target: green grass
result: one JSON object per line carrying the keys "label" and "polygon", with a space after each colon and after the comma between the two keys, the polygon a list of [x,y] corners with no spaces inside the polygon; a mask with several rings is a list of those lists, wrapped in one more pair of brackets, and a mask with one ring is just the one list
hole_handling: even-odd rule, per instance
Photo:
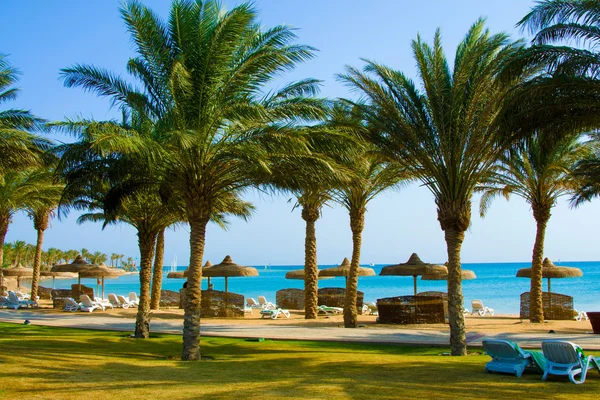
{"label": "green grass", "polygon": [[540,375],[526,374],[520,379],[513,376],[484,373],[484,365],[490,358],[482,354],[456,358],[440,355],[448,349],[420,347],[348,344],[295,341],[277,341],[249,342],[239,339],[202,337],[202,355],[214,357],[212,361],[180,362],[181,337],[176,335],[157,335],[149,340],[132,340],[123,332],[93,331],[7,324],[0,323],[0,399],[130,399],[161,398],[166,400],[190,398],[214,399],[221,398],[254,399],[277,398],[334,398],[347,399],[378,398],[504,398],[597,398],[600,391],[600,373],[591,370],[584,385],[575,385],[561,378],[542,383]]}

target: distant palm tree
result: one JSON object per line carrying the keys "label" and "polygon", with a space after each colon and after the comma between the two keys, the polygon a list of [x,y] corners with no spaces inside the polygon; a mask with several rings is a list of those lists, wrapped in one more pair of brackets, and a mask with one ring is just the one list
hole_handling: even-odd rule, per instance
{"label": "distant palm tree", "polygon": [[66,259],[66,263],[73,262],[74,260],[80,253],[78,250],[69,250],[65,252]]}
{"label": "distant palm tree", "polygon": [[530,296],[530,322],[544,323],[542,295],[542,263],[544,252],[544,242],[546,227],[551,215],[551,210],[561,195],[574,194],[578,183],[572,173],[578,161],[590,154],[589,144],[582,143],[579,135],[559,137],[552,134],[537,133],[525,139],[521,145],[505,153],[481,186],[477,190],[483,192],[480,205],[480,213],[483,217],[494,197],[501,195],[508,198],[511,193],[521,197],[531,206],[537,226],[537,231],[533,249]]}
{"label": "distant palm tree", "polygon": [[291,44],[295,37],[293,31],[284,25],[265,30],[256,22],[256,13],[250,4],[241,4],[228,11],[223,10],[219,2],[181,0],[172,2],[170,18],[166,23],[136,0],[125,3],[121,12],[136,45],[137,57],[129,60],[128,69],[141,85],[144,92],[136,91],[129,83],[106,71],[94,67],[78,65],[62,71],[66,86],[78,86],[112,98],[115,104],[123,109],[134,109],[137,115],[153,124],[156,134],[151,138],[130,138],[124,152],[150,151],[152,159],[161,161],[147,167],[159,170],[165,180],[165,189],[160,192],[183,200],[190,229],[191,251],[185,306],[182,360],[199,360],[201,279],[206,227],[218,205],[256,183],[256,177],[270,171],[272,158],[280,158],[292,151],[305,151],[305,142],[287,131],[288,127],[302,120],[312,120],[323,116],[322,102],[311,97],[317,92],[317,81],[309,80],[293,83],[277,91],[268,92],[267,85],[283,72],[292,69],[298,63],[313,57],[313,48]]}
{"label": "distant palm tree", "polygon": [[368,60],[363,71],[349,67],[341,78],[369,102],[366,106],[354,105],[362,110],[373,131],[369,138],[385,158],[423,183],[433,194],[441,227],[445,234],[448,256],[448,295],[451,354],[466,355],[466,338],[464,322],[460,254],[465,232],[471,223],[471,199],[476,185],[492,166],[500,155],[505,141],[493,124],[504,96],[510,86],[498,82],[497,77],[503,64],[518,51],[520,45],[510,43],[506,34],[492,34],[484,28],[484,20],[479,20],[470,29],[456,50],[453,69],[450,68],[441,43],[441,34],[439,30],[435,34],[433,46],[424,43],[419,36],[412,44],[422,89],[400,72]]}
{"label": "distant palm tree", "polygon": [[[50,147],[50,142],[32,134],[28,131],[44,128],[44,120],[36,117],[28,111],[17,109],[8,109],[0,112],[0,175],[10,171],[19,170],[25,167],[40,165],[42,153]],[[5,54],[0,53],[0,104],[16,99],[20,90],[11,86],[17,82],[19,72],[7,62]]]}
{"label": "distant palm tree", "polygon": [[33,263],[33,272],[31,290],[31,296],[35,298],[38,294],[38,289],[40,273],[42,249],[43,243],[44,233],[47,228],[61,197],[64,185],[55,182],[55,177],[53,171],[50,166],[48,166],[33,170],[29,178],[30,184],[35,185],[36,189],[31,195],[32,203],[25,209],[32,220],[37,233],[37,240],[34,252]]}
{"label": "distant palm tree", "polygon": [[92,253],[86,248],[82,248],[79,253],[87,262],[91,263]]}
{"label": "distant palm tree", "polygon": [[[343,163],[345,167],[349,172],[350,179],[331,191],[331,198],[348,211],[350,219],[350,226],[352,233],[352,255],[350,272],[346,279],[346,295],[344,309],[344,319],[345,327],[354,328],[358,327],[358,314],[356,305],[358,280],[362,239],[362,234],[367,206],[372,199],[385,190],[398,185],[403,181],[407,181],[409,176],[401,172],[377,153],[375,148],[365,144],[363,150],[352,153],[345,157]],[[353,109],[338,103],[330,124],[335,128],[352,131],[357,137],[367,137],[369,128],[360,112],[360,109]]]}
{"label": "distant palm tree", "polygon": [[24,257],[27,247],[27,243],[21,240],[17,240],[13,242],[14,260],[13,262],[15,266],[21,263],[22,263],[22,258]]}

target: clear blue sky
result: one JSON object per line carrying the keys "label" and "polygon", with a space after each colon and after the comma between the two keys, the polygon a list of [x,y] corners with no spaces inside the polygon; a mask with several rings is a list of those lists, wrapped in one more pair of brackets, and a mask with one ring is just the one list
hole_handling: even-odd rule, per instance
{"label": "clear blue sky", "polygon": [[[325,81],[322,94],[331,97],[347,97],[351,94],[333,78],[347,65],[361,66],[360,58],[370,58],[414,76],[415,70],[409,43],[419,32],[427,41],[431,39],[436,28],[441,27],[447,53],[451,54],[471,24],[479,17],[486,17],[491,31],[506,31],[516,38],[523,36],[513,27],[534,2],[522,0],[489,1],[473,0],[452,1],[424,0],[416,2],[381,0],[365,2],[343,0],[260,0],[255,3],[263,25],[288,24],[298,29],[299,43],[312,45],[320,50],[317,57],[283,78],[281,82],[314,76]],[[118,116],[109,107],[108,101],[77,89],[64,88],[58,78],[60,69],[76,63],[88,63],[124,74],[126,60],[133,54],[129,38],[118,13],[119,0],[108,0],[24,0],[1,3],[3,22],[0,26],[0,52],[7,53],[12,64],[21,70],[22,96],[11,105],[32,110],[35,114],[50,120],[80,116],[104,119]],[[416,184],[398,191],[383,194],[369,205],[363,241],[362,263],[401,263],[416,251],[424,261],[442,262],[446,260],[445,242],[436,217],[436,208],[428,190]],[[255,203],[258,211],[249,223],[234,220],[226,232],[214,226],[208,228],[205,257],[216,263],[229,253],[237,263],[252,265],[303,264],[304,226],[299,210],[293,211],[287,195],[275,197],[249,193],[247,198]],[[472,225],[466,236],[462,254],[464,262],[502,262],[530,260],[535,233],[535,225],[529,206],[516,196],[509,201],[497,199],[484,220],[477,215],[478,199],[474,199]],[[598,260],[597,239],[599,202],[584,205],[578,209],[570,210],[564,198],[555,208],[547,230],[546,255],[555,260]],[[76,214],[54,222],[46,233],[45,247],[80,248],[138,256],[136,232],[124,224],[102,230],[99,224],[75,225]],[[317,224],[318,258],[320,264],[334,264],[351,255],[351,238],[347,214],[339,207],[324,208],[322,219]],[[176,255],[180,265],[187,264],[189,255],[188,228],[167,232],[165,265]],[[7,241],[19,239],[34,243],[36,234],[27,216],[18,215],[9,229]],[[166,16],[170,1],[153,0],[144,2],[162,16]],[[235,2],[225,1],[230,8]]]}

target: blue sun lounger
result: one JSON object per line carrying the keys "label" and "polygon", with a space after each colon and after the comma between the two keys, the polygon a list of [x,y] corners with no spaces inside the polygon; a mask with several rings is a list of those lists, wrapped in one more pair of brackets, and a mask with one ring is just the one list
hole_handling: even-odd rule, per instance
{"label": "blue sun lounger", "polygon": [[540,373],[545,372],[545,360],[543,355],[539,352],[522,350],[516,343],[506,340],[483,340],[482,343],[486,353],[493,359],[486,364],[485,369],[488,373],[496,372],[516,374],[517,378],[521,376],[526,368],[531,368]]}

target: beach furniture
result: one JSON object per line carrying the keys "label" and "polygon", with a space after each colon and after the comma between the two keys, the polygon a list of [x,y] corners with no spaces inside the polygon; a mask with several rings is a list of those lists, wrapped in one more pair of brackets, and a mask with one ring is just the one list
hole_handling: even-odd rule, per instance
{"label": "beach furniture", "polygon": [[38,307],[38,303],[35,301],[19,299],[16,293],[12,291],[8,291],[8,301],[7,308],[12,308],[16,310],[17,309],[23,307],[27,308],[30,307]]}
{"label": "beach furniture", "polygon": [[8,305],[8,298],[4,296],[0,296],[0,308],[7,307]]}
{"label": "beach furniture", "polygon": [[80,309],[83,311],[92,312],[96,309],[102,309],[104,312],[104,307],[100,304],[92,301],[88,295],[80,295]]}
{"label": "beach furniture", "polygon": [[573,310],[573,317],[576,321],[589,320],[589,318],[586,312],[585,311],[581,311]]}
{"label": "beach furniture", "polygon": [[266,300],[265,296],[258,296],[258,302],[260,306],[264,309],[272,310],[277,308],[274,304]]}
{"label": "beach furniture", "polygon": [[65,298],[64,300],[64,304],[63,311],[72,312],[79,310],[80,306],[74,299],[70,298]]}
{"label": "beach furniture", "polygon": [[128,296],[129,300],[129,303],[136,307],[139,306],[139,298],[138,298],[136,293],[134,292],[130,292]]}
{"label": "beach furniture", "polygon": [[327,315],[334,315],[343,313],[343,308],[339,307],[331,307],[323,305],[322,305],[318,307],[318,313],[323,313]]}
{"label": "beach furniture", "polygon": [[[565,341],[555,340],[542,341],[542,350],[546,360],[546,369],[542,379],[546,380],[549,375],[559,375],[568,376],[571,382],[578,384],[584,383],[587,373],[589,367],[596,367],[600,373],[600,361],[590,355],[586,357],[580,347],[573,343]],[[574,377],[580,375],[579,381]]]}
{"label": "beach furniture", "polygon": [[283,315],[287,318],[289,318],[290,314],[288,310],[280,309],[282,308],[278,308],[276,309],[264,309],[260,311],[261,317],[264,318],[278,319],[279,315]]}
{"label": "beach furniture", "polygon": [[364,305],[368,308],[367,309],[366,314],[374,315],[378,315],[378,311],[376,303],[372,302],[369,302]]}
{"label": "beach furniture", "polygon": [[108,294],[108,298],[109,302],[113,305],[113,307],[123,308],[127,308],[129,307],[129,303],[128,302],[122,303],[113,292]]}
{"label": "beach furniture", "polygon": [[114,307],[107,299],[99,298],[95,297],[93,301],[103,306],[105,308],[103,309],[109,308],[114,309]]}
{"label": "beach furniture", "polygon": [[246,301],[246,307],[255,308],[261,308],[261,305],[253,298],[247,298]]}
{"label": "beach furniture", "polygon": [[482,340],[482,342],[485,352],[493,359],[486,364],[485,369],[488,373],[497,372],[514,374],[519,378],[523,373],[526,367],[531,367],[536,368],[539,373],[544,372],[545,366],[545,360],[542,354],[538,352],[524,351],[515,343],[507,340]]}
{"label": "beach furniture", "polygon": [[127,307],[122,307],[125,308],[132,307],[136,307],[136,304],[132,302],[128,299],[121,295],[117,295],[117,298],[121,304],[127,304]]}
{"label": "beach furniture", "polygon": [[476,313],[481,316],[483,316],[487,313],[488,313],[493,316],[495,313],[494,309],[487,307],[484,306],[481,300],[472,300],[472,306],[471,315],[475,314]]}
{"label": "beach furniture", "polygon": [[15,291],[15,293],[20,300],[29,300],[30,298],[30,294],[26,293],[23,293],[19,291]]}

